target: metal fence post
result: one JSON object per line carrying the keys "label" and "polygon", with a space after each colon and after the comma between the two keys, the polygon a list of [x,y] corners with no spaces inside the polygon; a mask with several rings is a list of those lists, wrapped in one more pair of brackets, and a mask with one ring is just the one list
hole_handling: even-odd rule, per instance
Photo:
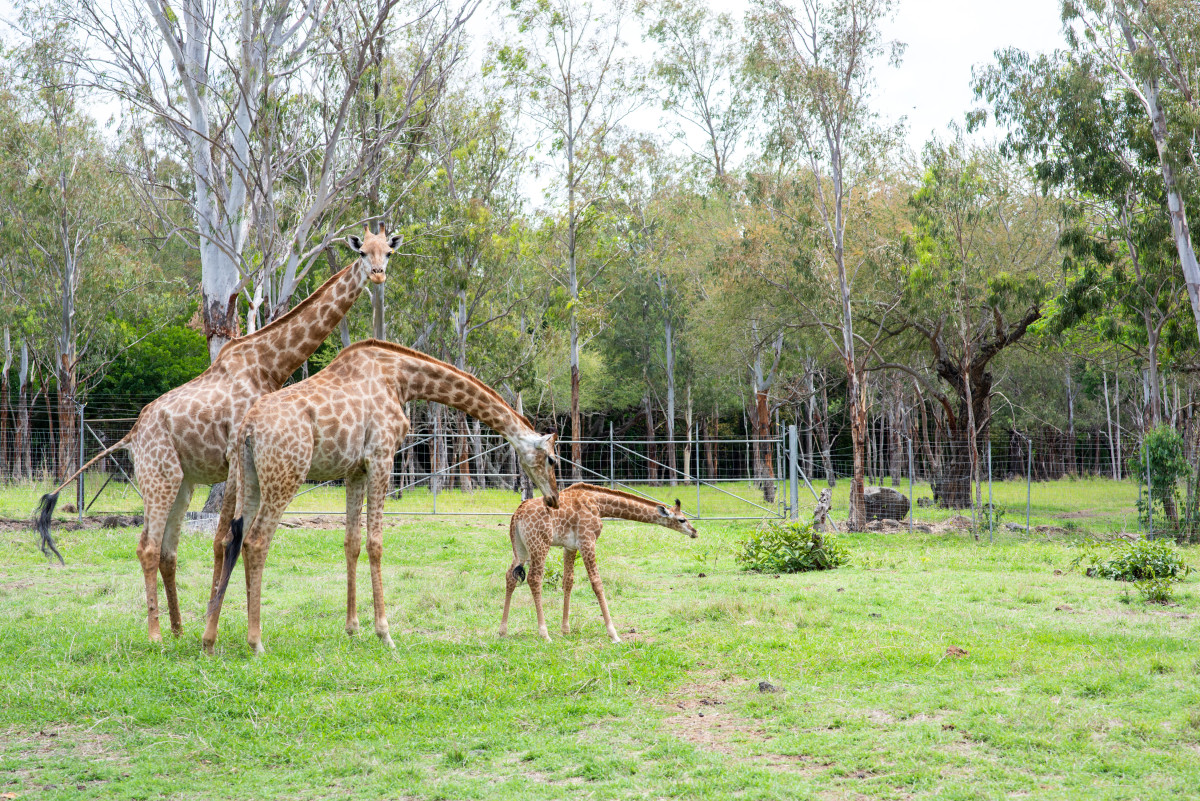
{"label": "metal fence post", "polygon": [[798,520],[798,433],[797,426],[793,424],[788,426],[789,486],[790,520]]}
{"label": "metal fence post", "polygon": [[614,444],[613,425],[610,420],[609,425],[609,477],[610,489],[615,487],[615,455]]}
{"label": "metal fence post", "polygon": [[695,445],[695,470],[696,498],[696,516],[698,517],[700,513],[700,496],[701,490],[700,467],[701,462],[700,451],[700,444],[698,424],[694,424],[693,429],[693,437]]}
{"label": "metal fence post", "polygon": [[913,528],[916,508],[913,487],[914,459],[912,440],[911,436],[906,437],[908,461],[909,493],[910,506],[909,515],[909,533],[913,534]]}
{"label": "metal fence post", "polygon": [[1148,438],[1144,436],[1143,441],[1145,454],[1146,474],[1147,502],[1147,511],[1148,515],[1147,524],[1148,528],[1147,535],[1147,539],[1154,540],[1153,519],[1152,475]]}
{"label": "metal fence post", "polygon": [[434,435],[431,444],[430,473],[430,487],[432,495],[432,513],[436,515],[437,511],[438,483],[439,484],[437,465],[438,459],[440,424],[440,415],[434,415]]}
{"label": "metal fence post", "polygon": [[1026,527],[1027,535],[1030,531],[1031,486],[1032,463],[1033,449],[1032,440],[1026,437],[1028,448],[1027,475],[1027,523]]}
{"label": "metal fence post", "polygon": [[[85,404],[77,403],[79,419],[78,444],[78,466],[81,470],[84,464],[85,446],[85,423],[84,418]],[[84,513],[85,497],[85,480],[84,473],[80,472],[77,482],[77,500],[78,520],[82,522]]]}
{"label": "metal fence post", "polygon": [[989,523],[989,544],[993,543],[994,539],[994,506],[992,476],[992,444],[989,437],[987,452],[987,465],[988,477],[989,499],[988,515]]}

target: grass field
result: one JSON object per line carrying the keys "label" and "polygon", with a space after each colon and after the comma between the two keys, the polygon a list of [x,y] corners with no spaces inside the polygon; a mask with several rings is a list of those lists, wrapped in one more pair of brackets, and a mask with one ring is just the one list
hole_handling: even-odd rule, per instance
{"label": "grass field", "polygon": [[[509,552],[504,521],[490,518],[393,519],[385,535],[385,585],[395,653],[372,636],[366,555],[359,570],[361,636],[343,634],[344,572],[340,532],[285,529],[276,536],[264,581],[264,657],[252,658],[245,644],[245,603],[240,571],[231,590],[215,657],[202,657],[199,644],[212,553],[206,535],[184,535],[179,582],[186,634],[157,646],[147,642],[134,530],[60,532],[66,568],[47,566],[26,530],[0,536],[0,798],[488,799],[611,798],[1182,798],[1200,795],[1200,596],[1194,576],[1179,588],[1176,607],[1146,607],[1124,585],[1081,577],[1069,568],[1076,549],[1064,538],[1009,536],[989,548],[959,534],[849,535],[854,566],[826,573],[776,577],[741,573],[730,555],[752,525],[708,522],[694,542],[662,529],[609,523],[601,543],[601,568],[622,645],[609,645],[582,567],[575,587],[573,634],[560,636],[555,622],[560,593],[549,592],[550,644],[538,641],[527,588],[518,588],[508,639],[496,638]],[[760,680],[783,690],[760,693]]]}
{"label": "grass field", "polygon": [[[1109,534],[1125,531],[1138,531],[1137,511],[1138,486],[1135,482],[1096,478],[1068,478],[1052,482],[1036,482],[1029,488],[1030,526],[1054,526],[1072,534]],[[678,497],[689,515],[698,508],[702,517],[763,517],[766,507],[777,509],[787,500],[788,485],[780,482],[776,505],[764,504],[761,491],[743,481],[701,486],[698,499],[695,485],[663,486],[625,485],[669,503]],[[497,490],[469,492],[441,491],[437,499],[438,513],[510,515],[520,500],[515,492]],[[89,501],[104,486],[90,512],[141,513],[142,502],[130,484],[114,481],[105,485],[105,475],[97,474],[86,477]],[[1003,524],[1026,525],[1026,484],[1022,481],[994,482],[993,501],[999,511],[996,534],[1009,535]],[[0,516],[21,519],[29,518],[40,497],[49,487],[47,482],[6,486],[0,493]],[[292,513],[345,512],[344,489],[340,486],[308,487],[288,508]],[[424,486],[406,490],[401,498],[393,497],[386,502],[387,514],[427,514],[433,511],[433,497]],[[936,523],[965,511],[917,506],[914,517],[917,522]],[[844,521],[848,508],[849,480],[840,480],[834,490],[834,518]],[[799,505],[802,516],[808,518],[815,503],[813,494],[803,485],[799,486]],[[76,500],[73,485],[64,491],[57,514],[63,519],[73,516],[63,508]],[[199,511],[207,497],[208,487],[199,486],[193,497],[191,508]],[[928,483],[917,482],[912,489],[914,499],[932,498]],[[897,489],[907,495],[910,489],[905,481]],[[988,503],[987,485],[983,485],[982,501]],[[812,486],[817,493],[826,485],[819,483]]]}

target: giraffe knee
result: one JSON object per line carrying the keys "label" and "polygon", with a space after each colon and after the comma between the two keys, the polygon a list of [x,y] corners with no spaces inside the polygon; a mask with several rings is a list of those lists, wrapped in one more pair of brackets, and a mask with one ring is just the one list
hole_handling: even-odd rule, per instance
{"label": "giraffe knee", "polygon": [[367,543],[367,551],[370,559],[377,561],[381,558],[383,549],[382,542],[372,540]]}

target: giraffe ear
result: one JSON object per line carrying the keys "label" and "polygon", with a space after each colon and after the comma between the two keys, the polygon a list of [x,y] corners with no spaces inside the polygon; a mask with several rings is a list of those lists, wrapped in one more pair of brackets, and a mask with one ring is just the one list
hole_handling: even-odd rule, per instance
{"label": "giraffe ear", "polygon": [[346,240],[350,248],[357,253],[362,253],[362,239],[356,235],[347,235]]}
{"label": "giraffe ear", "polygon": [[663,517],[671,517],[668,511],[663,505],[658,505],[657,510],[658,514]]}
{"label": "giraffe ear", "polygon": [[393,250],[400,246],[403,240],[403,236],[398,234],[394,234],[390,236],[388,241],[389,247]]}

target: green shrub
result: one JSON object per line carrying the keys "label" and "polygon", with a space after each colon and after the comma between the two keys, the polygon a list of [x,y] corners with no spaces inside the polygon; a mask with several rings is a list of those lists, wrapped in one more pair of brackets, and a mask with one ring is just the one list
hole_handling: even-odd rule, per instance
{"label": "green shrub", "polygon": [[1134,582],[1135,587],[1146,603],[1166,604],[1171,603],[1173,599],[1174,585],[1179,579],[1167,577]]}
{"label": "green shrub", "polygon": [[1153,603],[1169,603],[1173,597],[1173,585],[1183,580],[1191,570],[1174,547],[1164,540],[1139,540],[1132,542],[1122,541],[1109,547],[1092,539],[1080,545],[1082,553],[1073,561],[1073,566],[1080,567],[1087,576],[1132,582],[1145,601]]}
{"label": "green shrub", "polygon": [[1150,516],[1154,512],[1153,524],[1156,529],[1178,529],[1180,523],[1178,509],[1181,502],[1180,493],[1180,482],[1189,477],[1191,470],[1185,454],[1184,438],[1171,426],[1163,425],[1152,429],[1147,433],[1141,448],[1128,460],[1129,472],[1139,483],[1145,485],[1147,481],[1147,458],[1149,458],[1150,488],[1149,498],[1153,501],[1154,510],[1150,508],[1146,494],[1140,494],[1137,506],[1142,525],[1147,526],[1151,523]]}
{"label": "green shrub", "polygon": [[1190,571],[1190,567],[1185,563],[1177,550],[1165,540],[1143,540],[1129,541],[1120,541],[1106,549],[1095,547],[1100,544],[1093,541],[1082,547],[1089,550],[1083,558],[1089,563],[1084,571],[1086,575],[1123,581],[1135,581],[1168,578],[1183,579]]}
{"label": "green shrub", "polygon": [[815,531],[810,523],[791,522],[786,524],[773,523],[755,532],[741,547],[735,558],[744,570],[767,573],[795,573],[816,570],[834,569],[849,563],[849,550],[839,543],[835,535]]}

